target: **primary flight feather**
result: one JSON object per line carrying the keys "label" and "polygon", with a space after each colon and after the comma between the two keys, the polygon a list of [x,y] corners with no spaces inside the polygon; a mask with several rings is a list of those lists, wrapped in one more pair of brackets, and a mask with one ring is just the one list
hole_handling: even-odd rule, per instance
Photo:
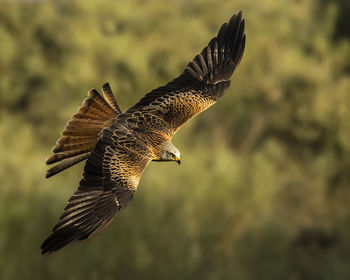
{"label": "primary flight feather", "polygon": [[61,136],[52,150],[53,154],[46,159],[46,164],[58,164],[47,171],[46,178],[50,177],[87,158],[82,179],[77,190],[69,200],[59,221],[52,230],[52,234],[45,240],[41,247],[43,254],[55,251],[69,244],[73,244],[98,234],[108,226],[117,212],[130,204],[136,191],[141,175],[148,164],[152,161],[175,161],[180,163],[180,152],[171,142],[173,135],[184,123],[216,102],[230,86],[230,79],[242,57],[245,45],[244,20],[240,11],[237,15],[233,15],[229,22],[222,25],[218,33],[201,52],[186,67],[182,74],[164,86],[158,88],[145,95],[139,102],[122,114],[108,83],[104,84],[102,90],[104,98],[94,89],[90,90],[87,98],[65,127]]}

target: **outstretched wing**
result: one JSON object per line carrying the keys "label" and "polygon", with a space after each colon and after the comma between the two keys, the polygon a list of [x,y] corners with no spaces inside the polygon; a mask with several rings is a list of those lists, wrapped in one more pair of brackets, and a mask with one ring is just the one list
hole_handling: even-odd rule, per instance
{"label": "outstretched wing", "polygon": [[[131,132],[124,127],[118,127],[114,124],[104,130],[101,138],[89,157],[85,165],[83,178],[80,182],[77,190],[69,200],[59,221],[55,226],[52,233],[44,242],[41,247],[43,254],[56,251],[68,244],[73,244],[90,237],[94,236],[106,228],[119,210],[128,206],[132,200],[135,193],[140,178],[150,159],[144,149],[141,148],[142,144],[134,136]],[[136,152],[140,149],[140,153]]]}
{"label": "outstretched wing", "polygon": [[145,95],[140,101],[125,113],[134,114],[138,112],[150,111],[153,108],[165,121],[173,133],[189,119],[206,109],[217,101],[224,93],[230,85],[230,79],[235,69],[241,60],[244,50],[245,45],[244,22],[240,11],[238,14],[233,16],[228,23],[223,24],[216,37],[209,42],[208,46],[189,63],[181,75],[166,85],[158,88]]}

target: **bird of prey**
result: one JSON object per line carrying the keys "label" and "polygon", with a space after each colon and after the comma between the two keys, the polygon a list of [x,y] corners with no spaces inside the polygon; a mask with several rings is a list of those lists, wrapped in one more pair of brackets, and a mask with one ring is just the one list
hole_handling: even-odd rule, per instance
{"label": "bird of prey", "polygon": [[139,102],[122,113],[107,82],[102,86],[103,98],[95,89],[91,90],[76,114],[69,120],[56,144],[52,150],[53,154],[46,159],[47,164],[59,163],[47,171],[46,178],[50,177],[81,161],[86,160],[83,176],[76,191],[68,201],[63,213],[51,234],[41,245],[42,254],[53,252],[69,244],[73,244],[96,235],[105,229],[120,210],[127,208],[133,199],[141,176],[147,165],[152,161],[175,161],[180,163],[180,152],[171,142],[173,135],[187,121],[212,105],[223,95],[230,85],[230,78],[241,60],[245,46],[244,20],[241,12],[231,17],[228,23],[224,23],[217,34],[200,53],[191,60],[179,76],[165,85],[153,90],[144,96]]}

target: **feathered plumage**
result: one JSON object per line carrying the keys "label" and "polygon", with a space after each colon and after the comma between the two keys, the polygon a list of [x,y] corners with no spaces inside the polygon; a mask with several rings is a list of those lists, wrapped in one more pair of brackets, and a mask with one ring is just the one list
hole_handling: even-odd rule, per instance
{"label": "feathered plumage", "polygon": [[80,182],[77,190],[69,200],[59,221],[53,229],[52,234],[42,243],[42,253],[53,252],[68,244],[73,244],[89,237],[94,236],[106,228],[119,210],[127,207],[132,200],[137,188],[141,175],[148,164],[153,160],[178,160],[171,151],[178,151],[170,142],[175,133],[184,123],[216,102],[224,93],[230,85],[230,79],[242,57],[245,45],[244,23],[241,12],[232,17],[228,23],[223,24],[217,35],[186,67],[182,74],[164,86],[158,88],[145,95],[139,102],[122,114],[108,84],[103,85],[104,99],[94,89],[89,92],[89,97],[84,101],[82,106],[67,124],[55,146],[52,150],[53,154],[45,160],[47,164],[58,163],[55,167],[49,169],[46,176],[49,177],[87,158],[84,170],[83,178]]}

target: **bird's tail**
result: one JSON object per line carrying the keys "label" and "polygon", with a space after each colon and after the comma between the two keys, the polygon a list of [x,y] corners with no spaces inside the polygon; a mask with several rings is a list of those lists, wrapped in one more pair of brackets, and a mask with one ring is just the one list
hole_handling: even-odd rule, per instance
{"label": "bird's tail", "polygon": [[52,149],[53,154],[46,158],[45,162],[48,164],[59,163],[47,171],[46,178],[48,178],[88,158],[88,157],[95,146],[102,130],[111,124],[121,112],[108,83],[105,83],[102,88],[104,99],[94,88],[88,92],[88,97],[83,102],[77,113],[75,113],[67,123],[62,133],[61,137],[57,140],[56,144]]}

